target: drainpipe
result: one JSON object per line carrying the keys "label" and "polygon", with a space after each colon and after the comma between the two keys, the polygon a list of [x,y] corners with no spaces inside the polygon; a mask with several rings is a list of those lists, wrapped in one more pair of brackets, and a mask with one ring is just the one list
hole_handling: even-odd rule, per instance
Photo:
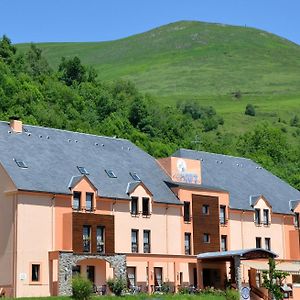
{"label": "drainpipe", "polygon": [[52,229],[51,227],[52,233],[52,238],[51,243],[52,251],[54,251],[54,245],[55,235],[54,237],[55,233],[55,216],[54,211],[55,203],[55,199],[56,195],[54,193],[51,199],[51,211],[52,225]]}
{"label": "drainpipe", "polygon": [[283,259],[287,258],[286,257],[285,241],[285,235],[284,224],[285,216],[283,216],[282,223],[282,244],[283,250],[282,248],[283,252]]}
{"label": "drainpipe", "polygon": [[244,228],[243,223],[244,219],[243,218],[245,212],[243,209],[241,216],[241,235],[242,249],[244,249],[244,245],[243,230],[243,226]]}
{"label": "drainpipe", "polygon": [[165,213],[166,217],[166,250],[167,254],[169,254],[168,247],[168,219],[167,215],[168,211],[168,203],[166,206],[166,215]]}
{"label": "drainpipe", "polygon": [[17,194],[14,194],[13,197],[14,217],[14,221],[13,240],[13,295],[16,299],[17,293],[17,250],[17,239],[18,219],[18,198]]}

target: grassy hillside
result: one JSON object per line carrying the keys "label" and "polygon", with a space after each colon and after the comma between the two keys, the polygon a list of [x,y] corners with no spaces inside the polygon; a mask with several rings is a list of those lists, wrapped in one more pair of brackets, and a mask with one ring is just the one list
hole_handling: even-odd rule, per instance
{"label": "grassy hillside", "polygon": [[[240,27],[198,22],[177,22],[140,34],[123,39],[110,42],[88,43],[58,43],[38,44],[43,50],[46,57],[55,68],[58,64],[61,56],[71,57],[76,55],[80,57],[83,63],[93,65],[97,70],[101,79],[129,78],[135,82],[140,89],[161,96],[191,95],[192,96],[225,95],[238,90],[252,94],[298,92],[300,80],[300,46],[272,34],[251,28]],[[27,45],[19,45],[18,48],[23,48]]]}
{"label": "grassy hillside", "polygon": [[[79,43],[47,43],[38,45],[52,66],[56,69],[62,56],[69,57],[78,56],[84,64],[93,65],[98,72],[100,79],[109,80],[124,78],[133,80],[141,91],[152,93],[160,102],[167,104],[175,104],[181,100],[198,100],[204,105],[213,105],[225,120],[223,131],[238,133],[266,119],[276,126],[287,129],[291,141],[295,142],[291,135],[296,129],[288,127],[289,121],[293,114],[300,114],[300,46],[277,36],[257,29],[208,23],[183,21],[156,28],[150,31],[123,39],[109,42]],[[256,107],[257,114],[256,118],[244,116],[244,111],[247,103],[253,103]],[[236,99],[233,95],[237,91],[241,92],[242,98]],[[26,50],[29,45],[18,45],[19,50]]]}

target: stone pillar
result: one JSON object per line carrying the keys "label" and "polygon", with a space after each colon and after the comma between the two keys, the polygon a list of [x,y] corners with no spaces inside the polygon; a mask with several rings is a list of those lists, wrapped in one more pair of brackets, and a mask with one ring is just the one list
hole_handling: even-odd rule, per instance
{"label": "stone pillar", "polygon": [[235,276],[235,280],[237,288],[237,289],[240,293],[242,287],[241,276],[241,268],[240,257],[238,256],[234,256],[234,264]]}
{"label": "stone pillar", "polygon": [[72,295],[72,285],[71,287],[72,281],[72,274],[73,258],[73,254],[71,253],[61,253],[59,254],[58,263],[58,295],[68,295],[68,296]]}
{"label": "stone pillar", "polygon": [[105,257],[104,259],[109,262],[112,268],[113,268],[114,276],[124,278],[122,279],[127,280],[127,273],[126,256],[124,255],[113,255],[115,256]]}

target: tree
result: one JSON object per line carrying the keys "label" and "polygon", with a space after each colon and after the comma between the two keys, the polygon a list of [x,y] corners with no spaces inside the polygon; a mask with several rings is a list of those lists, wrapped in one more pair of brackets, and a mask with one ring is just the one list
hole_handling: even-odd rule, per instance
{"label": "tree", "polygon": [[149,116],[148,108],[143,98],[142,97],[138,97],[134,99],[130,108],[129,115],[129,120],[132,125],[137,128],[143,128],[146,124],[145,125],[148,116]]}
{"label": "tree", "polygon": [[240,137],[237,146],[237,150],[240,155],[252,158],[266,167],[280,163],[285,163],[288,155],[288,150],[289,148],[287,140],[285,136],[280,129],[271,127],[268,123],[264,123],[257,126],[252,130],[246,133]]}
{"label": "tree", "polygon": [[279,300],[283,299],[283,293],[282,293],[280,288],[284,279],[289,275],[287,272],[284,272],[276,270],[276,264],[274,259],[273,258],[269,258],[269,270],[263,272],[263,278],[264,282],[263,283],[263,287],[267,288],[273,300]]}
{"label": "tree", "polygon": [[29,50],[26,54],[26,61],[28,65],[28,73],[34,77],[35,77],[39,76],[43,74],[48,75],[50,74],[50,68],[47,61],[42,55],[42,50],[32,43]]}
{"label": "tree", "polygon": [[16,47],[12,45],[11,40],[5,35],[4,34],[2,38],[0,41],[0,58],[2,58],[4,62],[8,63],[9,65],[12,61],[13,59],[13,57],[16,53]]}
{"label": "tree", "polygon": [[68,60],[64,57],[63,57],[59,66],[59,72],[61,72],[61,74],[59,77],[60,80],[64,81],[67,86],[71,86],[74,82],[80,83],[86,80],[86,69],[81,63],[80,59],[76,56],[72,59],[72,58]]}
{"label": "tree", "polygon": [[247,104],[245,111],[245,115],[254,116],[256,115],[255,109],[253,105],[251,104]]}

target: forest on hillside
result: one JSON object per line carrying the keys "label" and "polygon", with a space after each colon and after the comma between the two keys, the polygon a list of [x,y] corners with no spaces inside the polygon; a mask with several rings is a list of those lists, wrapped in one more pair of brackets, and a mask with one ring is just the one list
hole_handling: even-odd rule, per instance
{"label": "forest on hillside", "polygon": [[115,136],[128,139],[155,157],[162,157],[170,155],[179,148],[186,148],[247,157],[251,158],[298,189],[300,189],[300,144],[293,146],[289,145],[285,132],[266,123],[258,126],[242,135],[223,133],[221,129],[224,122],[222,118],[212,106],[201,106],[198,102],[186,100],[174,106],[163,106],[152,98],[149,94],[141,93],[132,82],[121,80],[105,82],[97,79],[97,74],[93,67],[83,65],[78,57],[68,58],[62,58],[57,69],[52,69],[38,47],[32,44],[26,53],[19,53],[8,37],[3,36],[0,42],[0,120],[8,120],[10,116],[19,116],[24,123],[108,136]]}

